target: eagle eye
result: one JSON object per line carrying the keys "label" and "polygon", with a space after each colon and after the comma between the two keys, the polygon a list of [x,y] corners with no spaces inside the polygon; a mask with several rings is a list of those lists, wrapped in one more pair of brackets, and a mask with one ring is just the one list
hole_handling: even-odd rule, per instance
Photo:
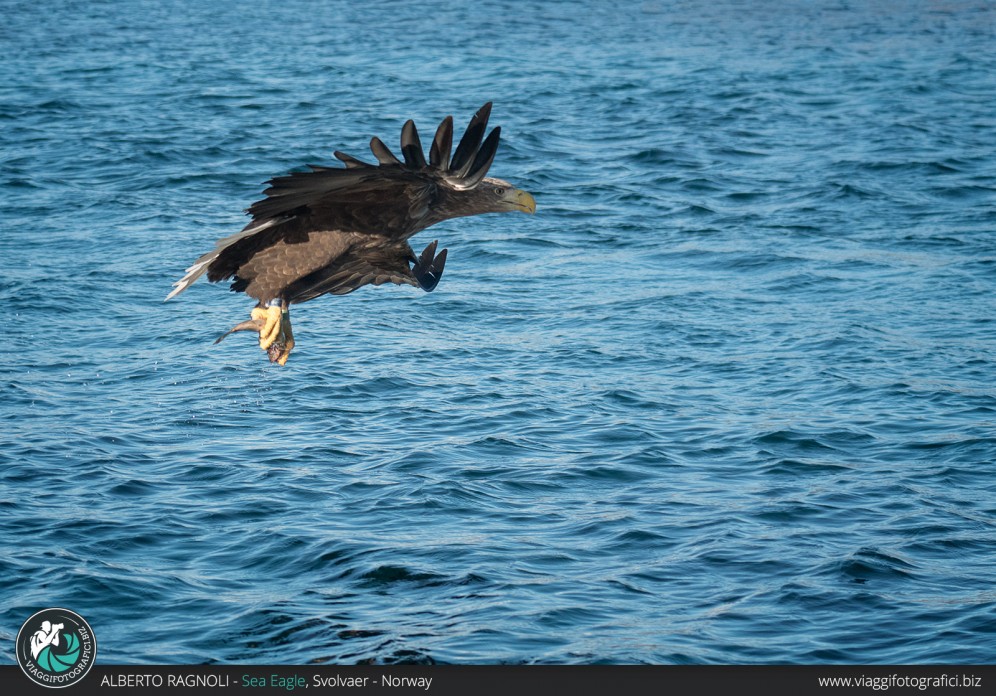
{"label": "eagle eye", "polygon": [[501,187],[496,187],[495,192],[498,196],[504,195],[505,191],[505,189]]}

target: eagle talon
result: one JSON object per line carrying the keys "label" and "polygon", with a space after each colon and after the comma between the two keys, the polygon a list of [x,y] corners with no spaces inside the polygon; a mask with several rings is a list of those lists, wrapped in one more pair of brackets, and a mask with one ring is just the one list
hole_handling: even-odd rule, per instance
{"label": "eagle talon", "polygon": [[285,365],[295,344],[288,312],[284,311],[281,318],[280,339],[272,344],[268,350],[268,356],[271,363],[275,362],[282,366]]}
{"label": "eagle talon", "polygon": [[295,344],[289,315],[289,311],[278,306],[270,307],[257,307],[252,310],[250,319],[240,323],[218,338],[215,343],[219,343],[230,334],[241,331],[253,330],[258,331],[260,346],[267,354],[270,362],[285,365]]}
{"label": "eagle talon", "polygon": [[278,306],[271,306],[266,308],[258,307],[254,308],[251,313],[252,320],[261,320],[265,323],[259,331],[259,345],[262,350],[268,350],[280,336],[282,322],[281,321],[282,309]]}
{"label": "eagle talon", "polygon": [[278,362],[283,352],[285,347],[283,343],[279,341],[272,343],[267,350],[268,359],[272,363]]}

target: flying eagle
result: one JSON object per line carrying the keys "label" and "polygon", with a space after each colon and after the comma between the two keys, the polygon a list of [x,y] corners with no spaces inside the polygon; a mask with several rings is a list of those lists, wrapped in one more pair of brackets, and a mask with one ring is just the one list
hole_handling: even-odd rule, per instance
{"label": "flying eagle", "polygon": [[260,347],[268,352],[270,360],[284,366],[294,345],[288,307],[326,294],[344,295],[368,284],[408,284],[432,292],[442,275],[448,250],[437,251],[437,241],[433,241],[417,256],[407,240],[427,227],[451,218],[497,212],[535,212],[534,197],[502,180],[485,176],[493,161],[499,144],[500,126],[484,137],[492,105],[489,101],[473,116],[452,157],[453,119],[449,115],[438,125],[427,163],[415,124],[409,119],[402,128],[400,145],[403,161],[398,159],[378,137],[371,138],[370,147],[379,164],[371,164],[338,151],[333,154],[345,167],[309,166],[310,171],[296,172],[270,180],[263,199],[247,208],[252,220],[241,232],[217,241],[215,249],[196,260],[166,299],[174,297],[206,273],[210,283],[233,278],[230,290],[245,293],[258,301],[247,322],[242,322],[217,340],[239,330],[258,330]]}

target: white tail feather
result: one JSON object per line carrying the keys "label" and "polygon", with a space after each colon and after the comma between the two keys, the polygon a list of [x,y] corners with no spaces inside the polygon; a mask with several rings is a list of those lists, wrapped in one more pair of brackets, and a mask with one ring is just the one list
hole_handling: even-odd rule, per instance
{"label": "white tail feather", "polygon": [[194,264],[187,268],[185,276],[173,284],[174,289],[165,297],[164,302],[174,297],[182,292],[195,282],[199,277],[205,273],[212,262],[230,245],[246,237],[291,219],[291,217],[273,219],[257,224],[252,223],[238,233],[218,241],[214,250],[203,255],[196,260]]}
{"label": "white tail feather", "polygon": [[199,278],[207,269],[211,262],[216,259],[221,251],[216,251],[203,256],[194,264],[186,269],[186,275],[178,281],[172,284],[174,288],[163,301],[168,301],[168,300],[182,292]]}

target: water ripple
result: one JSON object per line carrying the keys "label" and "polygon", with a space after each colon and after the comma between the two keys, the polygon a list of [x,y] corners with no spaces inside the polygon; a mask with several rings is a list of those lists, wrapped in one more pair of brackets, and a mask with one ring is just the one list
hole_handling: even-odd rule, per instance
{"label": "water ripple", "polygon": [[[994,654],[995,440],[996,155],[991,138],[996,10],[981,1],[895,12],[889,5],[678,1],[627,6],[524,2],[507,18],[458,2],[425,13],[412,3],[263,5],[248,19],[237,2],[185,3],[182,11],[156,3],[14,3],[6,14],[7,80],[0,88],[1,292],[12,352],[0,371],[6,446],[0,451],[0,615],[13,627],[41,606],[69,606],[95,625],[106,663],[765,662],[989,662]],[[267,178],[340,150],[361,154],[372,134],[391,139],[408,116],[426,129],[450,112],[461,120],[490,98],[504,139],[493,172],[535,193],[539,214],[456,220],[432,232],[450,248],[447,279],[431,296],[409,288],[367,289],[297,309],[298,349],[286,370],[270,368],[244,335],[213,347],[213,337],[245,315],[249,302],[204,283],[164,306],[161,298],[194,257],[236,229]]]}

